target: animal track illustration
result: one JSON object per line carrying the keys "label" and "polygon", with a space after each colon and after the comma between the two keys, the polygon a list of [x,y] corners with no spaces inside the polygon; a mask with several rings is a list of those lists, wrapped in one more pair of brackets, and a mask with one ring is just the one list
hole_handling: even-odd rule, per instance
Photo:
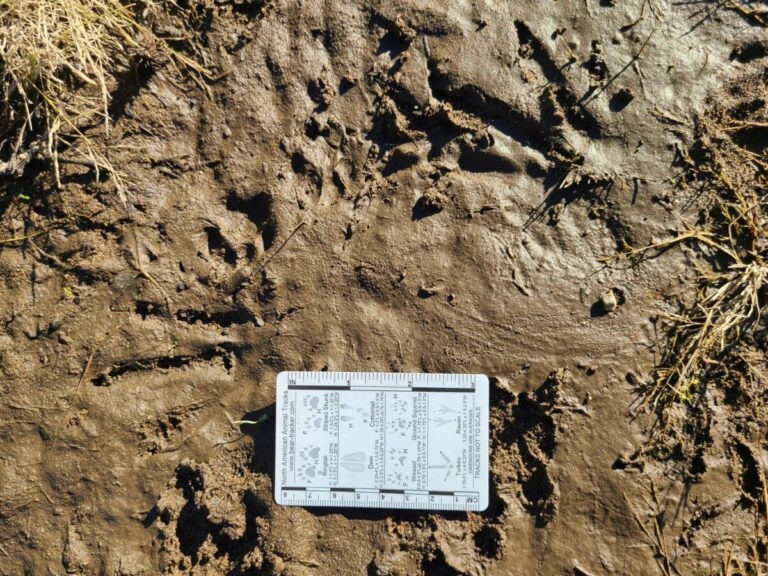
{"label": "animal track illustration", "polygon": [[305,463],[299,470],[299,477],[306,482],[311,483],[313,478],[315,478],[317,471],[317,465],[315,464],[310,465]]}
{"label": "animal track illustration", "polygon": [[387,428],[389,432],[400,432],[400,436],[406,437],[406,432],[412,428],[413,424],[412,420],[403,418],[395,418],[387,421]]}
{"label": "animal track illustration", "polygon": [[429,420],[437,424],[438,428],[439,427],[443,426],[449,423],[454,421],[454,419],[450,418],[440,417],[442,418],[433,418]]}
{"label": "animal track illustration", "polygon": [[[308,435],[321,428],[323,421],[322,416],[308,415],[303,422],[302,435]],[[315,430],[309,429],[311,428]]]}
{"label": "animal track illustration", "polygon": [[366,452],[353,452],[344,455],[341,459],[340,466],[351,472],[358,473],[363,472],[365,469]]}
{"label": "animal track illustration", "polygon": [[300,479],[308,483],[310,483],[320,474],[319,467],[321,456],[321,451],[320,447],[314,446],[309,446],[304,448],[298,453],[302,464],[298,470],[298,475]]}
{"label": "animal track illustration", "polygon": [[444,481],[450,477],[453,472],[454,464],[450,458],[442,451],[439,452],[442,458],[442,463],[438,464],[434,464],[429,466],[430,469],[441,470],[445,470],[445,475],[443,478]]}
{"label": "animal track illustration", "polygon": [[406,415],[409,411],[409,402],[405,400],[398,398],[397,395],[393,395],[393,401],[391,407],[391,411],[399,415]]}
{"label": "animal track illustration", "polygon": [[339,417],[342,422],[350,423],[349,426],[352,427],[351,421],[352,422],[359,419],[365,424],[369,423],[370,414],[361,408],[348,404],[344,403],[339,406],[345,413],[341,414]]}
{"label": "animal track illustration", "polygon": [[321,400],[319,396],[313,396],[309,397],[303,397],[302,404],[305,409],[310,409],[316,411],[320,411],[320,400]]}

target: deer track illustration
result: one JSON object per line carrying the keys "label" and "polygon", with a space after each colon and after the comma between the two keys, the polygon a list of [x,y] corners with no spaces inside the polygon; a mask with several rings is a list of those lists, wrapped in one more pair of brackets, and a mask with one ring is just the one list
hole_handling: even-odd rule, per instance
{"label": "deer track illustration", "polygon": [[340,465],[347,470],[354,473],[359,473],[365,471],[365,466],[366,456],[365,452],[354,452],[344,455],[341,459]]}

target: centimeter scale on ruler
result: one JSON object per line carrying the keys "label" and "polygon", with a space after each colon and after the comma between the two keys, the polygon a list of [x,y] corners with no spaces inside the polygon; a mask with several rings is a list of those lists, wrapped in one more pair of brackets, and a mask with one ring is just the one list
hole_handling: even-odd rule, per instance
{"label": "centimeter scale on ruler", "polygon": [[488,503],[488,410],[489,388],[487,376],[477,374],[423,374],[335,372],[282,372],[277,378],[275,496],[278,504],[304,506],[335,506],[446,510],[484,510]]}

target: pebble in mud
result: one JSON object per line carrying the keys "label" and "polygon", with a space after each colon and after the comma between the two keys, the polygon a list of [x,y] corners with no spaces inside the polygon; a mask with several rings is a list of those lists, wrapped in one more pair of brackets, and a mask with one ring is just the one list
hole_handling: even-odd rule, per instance
{"label": "pebble in mud", "polygon": [[614,287],[604,293],[599,302],[599,306],[604,314],[608,314],[613,312],[619,307],[624,304],[626,299],[624,291],[620,288]]}
{"label": "pebble in mud", "polygon": [[618,306],[618,301],[616,295],[612,289],[606,292],[601,298],[600,302],[604,312],[609,313],[614,311]]}

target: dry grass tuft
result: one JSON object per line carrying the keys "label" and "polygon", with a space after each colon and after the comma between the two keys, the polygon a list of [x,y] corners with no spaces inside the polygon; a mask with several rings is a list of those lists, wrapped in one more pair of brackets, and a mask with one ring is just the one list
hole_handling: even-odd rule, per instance
{"label": "dry grass tuft", "polygon": [[126,191],[124,179],[109,159],[107,151],[97,145],[85,133],[95,125],[100,125],[108,136],[110,92],[115,86],[118,72],[139,64],[154,65],[162,59],[203,72],[195,63],[173,50],[140,22],[150,16],[157,7],[152,0],[146,0],[141,7],[116,0],[0,0],[0,98],[2,102],[0,133],[0,175],[19,176],[32,157],[42,157],[52,162],[56,179],[60,184],[60,151],[71,150],[74,154],[70,161],[89,166],[97,172],[104,171],[110,174],[123,201]]}
{"label": "dry grass tuft", "polygon": [[681,150],[679,159],[684,169],[680,182],[680,187],[696,196],[701,208],[697,224],[668,240],[640,249],[627,252],[625,256],[637,256],[647,251],[662,251],[680,243],[693,245],[707,255],[711,267],[698,271],[698,291],[693,305],[678,315],[664,317],[671,337],[648,391],[653,406],[663,405],[670,401],[690,401],[701,391],[711,369],[729,361],[729,356],[737,346],[766,331],[761,312],[768,298],[768,158],[759,143],[768,124],[768,108],[766,104],[766,70],[751,76],[744,86],[733,90],[750,90],[746,106],[741,98],[735,107],[717,106],[696,123],[696,141],[690,152]]}

